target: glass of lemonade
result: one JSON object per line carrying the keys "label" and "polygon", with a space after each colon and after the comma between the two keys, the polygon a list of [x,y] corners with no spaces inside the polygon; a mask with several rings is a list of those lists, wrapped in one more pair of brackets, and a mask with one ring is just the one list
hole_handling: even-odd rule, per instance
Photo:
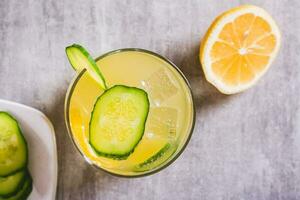
{"label": "glass of lemonade", "polygon": [[96,62],[107,82],[109,86],[119,85],[123,85],[140,88],[147,92],[150,103],[150,107],[146,123],[143,137],[130,155],[125,159],[116,159],[99,156],[89,144],[89,125],[91,116],[96,100],[104,91],[98,85],[89,75],[85,69],[78,73],[70,85],[66,96],[65,105],[65,119],[69,134],[73,142],[86,161],[96,167],[114,175],[128,177],[135,177],[147,175],[157,172],[169,165],[182,153],[190,138],[194,127],[195,119],[195,113],[191,89],[187,80],[182,73],[175,65],[165,58],[155,53],[141,49],[120,49],[105,54],[97,58]]}

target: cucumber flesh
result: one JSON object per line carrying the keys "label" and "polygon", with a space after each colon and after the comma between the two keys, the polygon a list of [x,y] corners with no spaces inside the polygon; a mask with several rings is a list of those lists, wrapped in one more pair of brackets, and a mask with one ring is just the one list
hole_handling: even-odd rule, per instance
{"label": "cucumber flesh", "polygon": [[175,152],[176,148],[176,147],[174,144],[168,143],[157,152],[152,156],[136,166],[134,170],[135,171],[139,172],[151,170],[160,165],[164,162]]}
{"label": "cucumber flesh", "polygon": [[4,198],[6,197],[0,197],[0,200],[26,200],[30,194],[32,190],[32,179],[29,173],[28,172],[26,179],[23,184],[19,191],[14,195],[10,197]]}
{"label": "cucumber flesh", "polygon": [[87,50],[86,50],[81,46],[77,44],[73,44],[73,45],[66,47],[66,53],[69,61],[72,66],[76,71],[80,71],[84,69],[85,68],[88,72],[91,77],[98,83],[100,84],[100,85],[104,90],[107,89],[106,83],[104,78],[96,63],[92,57],[90,55]]}
{"label": "cucumber flesh", "polygon": [[21,171],[16,173],[10,176],[4,178],[0,178],[0,197],[8,197],[13,195],[17,193],[17,192],[20,188],[24,182],[25,180],[26,175],[26,171],[24,170]]}
{"label": "cucumber flesh", "polygon": [[26,166],[28,154],[27,145],[19,127],[18,123],[12,116],[5,112],[0,112],[0,177],[8,176],[22,169]]}
{"label": "cucumber flesh", "polygon": [[91,118],[90,123],[89,143],[98,155],[118,159],[126,159],[134,150],[134,149],[141,139],[144,133],[145,125],[149,110],[149,101],[147,93],[142,89],[120,85],[117,85],[105,91],[97,100],[94,107]]}

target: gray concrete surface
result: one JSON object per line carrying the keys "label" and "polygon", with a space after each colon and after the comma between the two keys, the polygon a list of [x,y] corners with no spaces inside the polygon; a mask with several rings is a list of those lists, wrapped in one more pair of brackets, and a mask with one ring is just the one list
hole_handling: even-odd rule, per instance
{"label": "gray concrete surface", "polygon": [[[11,100],[29,105],[41,110],[49,116],[55,127],[58,146],[59,173],[57,199],[64,200],[95,200],[141,200],[182,200],[198,199],[213,200],[225,199],[238,200],[262,199],[271,200],[292,200],[300,199],[300,109],[300,2],[295,0],[251,1],[187,0],[183,1],[177,0],[152,1],[142,0],[91,0],[51,0],[40,1],[34,0],[0,0],[0,98]],[[87,47],[95,56],[113,49],[127,47],[139,47],[157,52],[171,59],[180,67],[191,83],[194,94],[197,111],[196,127],[190,143],[180,158],[172,165],[156,175],[138,179],[123,179],[110,176],[87,165],[72,145],[65,128],[63,114],[64,95],[74,73],[65,58],[64,47],[74,42],[80,43]],[[246,3],[257,4],[269,11],[274,17],[282,32],[282,45],[278,57],[264,78],[253,88],[241,94],[229,96],[222,95],[205,81],[197,56],[199,43],[209,25],[217,14],[232,7]]]}

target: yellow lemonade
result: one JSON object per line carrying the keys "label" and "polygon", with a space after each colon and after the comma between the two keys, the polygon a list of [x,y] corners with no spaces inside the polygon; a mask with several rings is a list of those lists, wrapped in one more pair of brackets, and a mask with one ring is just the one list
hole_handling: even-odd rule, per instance
{"label": "yellow lemonade", "polygon": [[115,85],[123,85],[141,88],[147,92],[150,102],[150,108],[143,137],[134,150],[126,160],[119,160],[98,156],[89,143],[89,124],[94,105],[98,97],[104,92],[85,70],[81,71],[74,80],[69,89],[66,100],[65,112],[68,129],[73,140],[78,149],[88,162],[100,168],[113,174],[124,176],[137,176],[154,172],[165,166],[181,153],[188,141],[194,125],[194,110],[192,96],[190,89],[186,80],[179,70],[170,62],[156,54],[148,51],[136,49],[124,49],[105,54],[97,59],[97,64],[106,80],[107,85],[111,87]]}

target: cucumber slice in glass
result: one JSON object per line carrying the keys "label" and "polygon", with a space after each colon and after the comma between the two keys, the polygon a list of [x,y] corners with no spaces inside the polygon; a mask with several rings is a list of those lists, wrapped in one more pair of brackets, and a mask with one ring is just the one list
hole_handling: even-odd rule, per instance
{"label": "cucumber slice in glass", "polygon": [[84,69],[85,68],[93,79],[98,83],[99,83],[101,87],[105,90],[107,89],[106,83],[103,75],[102,74],[93,58],[90,55],[87,50],[86,50],[81,46],[77,44],[73,44],[73,45],[66,47],[66,53],[69,61],[72,66],[76,71],[80,71]]}
{"label": "cucumber slice in glass", "polygon": [[22,171],[16,173],[10,176],[6,177],[0,177],[0,197],[8,197],[13,195],[17,193],[17,192],[22,186],[26,176],[26,170],[22,170]]}
{"label": "cucumber slice in glass", "polygon": [[96,101],[92,114],[90,122],[89,142],[97,154],[103,156],[118,159],[126,159],[134,150],[134,149],[141,139],[144,133],[145,125],[149,110],[149,102],[147,93],[142,89],[120,85],[117,85],[105,91]]}
{"label": "cucumber slice in glass", "polygon": [[27,146],[26,142],[22,134],[17,121],[9,114],[5,112],[0,112],[0,176],[8,176],[26,167],[28,154]]}
{"label": "cucumber slice in glass", "polygon": [[134,170],[135,171],[139,172],[143,171],[147,171],[153,169],[158,166],[164,162],[176,151],[176,147],[174,144],[168,143],[157,152],[152,156],[136,166]]}

